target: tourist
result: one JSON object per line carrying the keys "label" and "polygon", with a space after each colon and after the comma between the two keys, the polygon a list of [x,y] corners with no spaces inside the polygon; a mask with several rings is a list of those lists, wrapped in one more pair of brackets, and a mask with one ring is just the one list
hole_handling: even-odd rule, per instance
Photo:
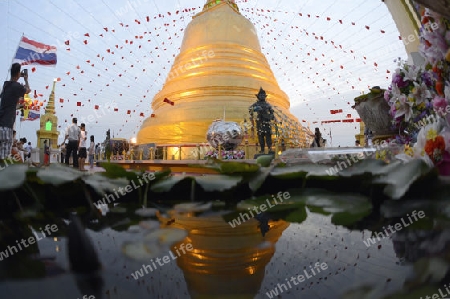
{"label": "tourist", "polygon": [[31,142],[27,142],[29,143],[25,146],[25,156],[26,160],[30,160],[31,159],[31,155],[32,149]]}
{"label": "tourist", "polygon": [[46,139],[45,141],[44,139],[44,166],[48,166],[50,163],[50,150],[49,146]]}
{"label": "tourist", "polygon": [[66,143],[62,143],[60,146],[61,158],[61,163],[65,163],[66,153],[67,145]]}
{"label": "tourist", "polygon": [[13,130],[13,139],[12,146],[10,152],[10,156],[11,154],[15,162],[23,162],[22,155],[20,154],[19,147],[19,142],[16,138],[16,132],[17,131]]}
{"label": "tourist", "polygon": [[72,123],[66,130],[65,138],[63,142],[64,144],[67,139],[68,143],[66,149],[66,157],[65,161],[66,165],[69,165],[70,160],[69,160],[71,155],[73,155],[73,165],[74,169],[79,167],[78,162],[78,154],[77,154],[80,137],[81,131],[79,127],[77,125],[77,118],[73,118]]}
{"label": "tourist", "polygon": [[322,138],[322,133],[321,133],[319,128],[317,126],[315,129],[315,134],[313,135],[314,137],[313,141],[311,145],[312,148],[317,147],[325,147],[326,140]]}
{"label": "tourist", "polygon": [[365,138],[365,142],[366,146],[371,146],[369,147],[373,146],[373,140],[372,142],[373,137],[373,133],[371,129],[367,127],[366,126],[364,132]]}
{"label": "tourist", "polygon": [[85,130],[85,125],[83,122],[80,127],[81,132],[80,135],[79,148],[78,153],[79,161],[78,159],[79,169],[81,171],[85,171],[84,167],[85,163],[85,160],[87,157],[86,142],[87,138],[86,134],[88,133]]}
{"label": "tourist", "polygon": [[360,142],[361,141],[357,140],[355,142],[355,146],[357,147],[361,147]]}
{"label": "tourist", "polygon": [[96,158],[95,156],[96,161],[100,160],[101,158],[100,156],[101,152],[101,148],[100,143],[97,143],[96,147],[95,148],[95,152]]}
{"label": "tourist", "polygon": [[[1,100],[0,105],[0,165],[5,164],[4,160],[10,156],[13,142],[13,129],[16,117],[16,111],[20,98],[31,91],[28,82],[28,72],[21,72],[21,65],[18,63],[13,63],[10,70],[11,76],[10,81],[5,81],[0,96]],[[24,78],[25,84],[24,86],[17,82],[21,76]]]}
{"label": "tourist", "polygon": [[91,135],[90,138],[89,154],[89,161],[90,169],[93,169],[94,160],[95,148],[94,135]]}

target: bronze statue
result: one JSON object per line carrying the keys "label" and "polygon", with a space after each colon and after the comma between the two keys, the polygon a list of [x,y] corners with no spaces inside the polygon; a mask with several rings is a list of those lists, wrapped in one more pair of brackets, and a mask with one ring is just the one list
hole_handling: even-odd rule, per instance
{"label": "bronze statue", "polygon": [[274,115],[274,111],[272,107],[266,100],[267,96],[265,91],[261,87],[258,94],[256,96],[258,100],[253,104],[249,108],[250,119],[253,125],[253,113],[256,112],[257,113],[256,124],[258,139],[261,150],[260,153],[264,153],[265,145],[266,143],[268,148],[269,153],[273,153],[271,149],[272,143],[272,126],[271,122],[275,119]]}

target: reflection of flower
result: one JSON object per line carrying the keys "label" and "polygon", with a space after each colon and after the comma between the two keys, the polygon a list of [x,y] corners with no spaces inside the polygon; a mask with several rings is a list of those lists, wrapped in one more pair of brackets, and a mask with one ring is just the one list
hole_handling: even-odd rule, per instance
{"label": "reflection of flower", "polygon": [[[244,159],[245,157],[245,151],[243,150],[231,150],[229,151],[221,151],[221,159],[226,160],[233,160]],[[208,151],[205,155],[205,159],[210,158],[216,158],[216,160],[219,156],[218,151],[214,150],[212,151]]]}

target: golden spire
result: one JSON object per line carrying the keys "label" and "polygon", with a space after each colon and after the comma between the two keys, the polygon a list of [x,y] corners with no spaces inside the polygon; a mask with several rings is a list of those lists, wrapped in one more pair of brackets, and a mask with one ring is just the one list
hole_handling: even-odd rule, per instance
{"label": "golden spire", "polygon": [[55,79],[53,83],[53,85],[51,93],[49,97],[49,99],[48,103],[46,107],[46,110],[45,114],[55,114],[55,88],[57,80]]}
{"label": "golden spire", "polygon": [[188,144],[205,142],[208,129],[214,120],[223,116],[225,108],[227,121],[241,123],[243,119],[242,115],[247,115],[249,106],[255,102],[255,95],[262,86],[268,95],[267,102],[278,109],[283,116],[283,121],[298,124],[298,119],[289,112],[290,104],[288,96],[281,90],[266,58],[262,52],[255,26],[237,10],[236,2],[229,0],[207,0],[202,12],[195,15],[185,30],[179,54],[174,60],[172,67],[161,90],[154,97],[151,104],[153,115],[144,121],[137,135],[137,144],[154,143],[164,145]]}
{"label": "golden spire", "polygon": [[229,4],[230,6],[238,12],[239,12],[239,9],[236,3],[235,4],[235,0],[207,0],[205,5],[204,6],[203,11],[205,11],[220,4],[225,3]]}

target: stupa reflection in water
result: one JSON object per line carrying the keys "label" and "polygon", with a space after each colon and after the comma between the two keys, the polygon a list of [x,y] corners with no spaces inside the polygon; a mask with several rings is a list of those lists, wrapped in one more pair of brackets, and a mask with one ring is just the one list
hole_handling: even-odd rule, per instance
{"label": "stupa reflection in water", "polygon": [[269,222],[270,229],[263,238],[258,226],[258,221],[253,219],[233,228],[219,216],[203,217],[192,217],[187,214],[175,216],[175,222],[170,226],[187,230],[189,234],[182,243],[191,243],[194,249],[180,256],[177,260],[177,264],[183,271],[190,295],[193,299],[208,298],[218,298],[222,299],[229,298],[254,298],[261,286],[264,276],[266,266],[274,255],[276,243],[290,223],[283,221]]}
{"label": "stupa reflection in water", "polygon": [[290,103],[287,95],[280,88],[267,60],[262,52],[254,25],[240,13],[238,7],[233,0],[208,0],[200,13],[196,15],[186,28],[180,51],[160,92],[155,95],[152,102],[153,115],[144,121],[137,136],[137,144],[152,143],[170,145],[190,143],[202,143],[206,141],[205,136],[208,128],[215,119],[222,118],[226,111],[226,120],[241,123],[248,114],[248,107],[256,101],[255,95],[262,86],[268,94],[267,101],[278,109],[283,118],[284,124],[299,129],[292,138],[301,144],[306,144],[305,134],[296,117],[289,112]]}

